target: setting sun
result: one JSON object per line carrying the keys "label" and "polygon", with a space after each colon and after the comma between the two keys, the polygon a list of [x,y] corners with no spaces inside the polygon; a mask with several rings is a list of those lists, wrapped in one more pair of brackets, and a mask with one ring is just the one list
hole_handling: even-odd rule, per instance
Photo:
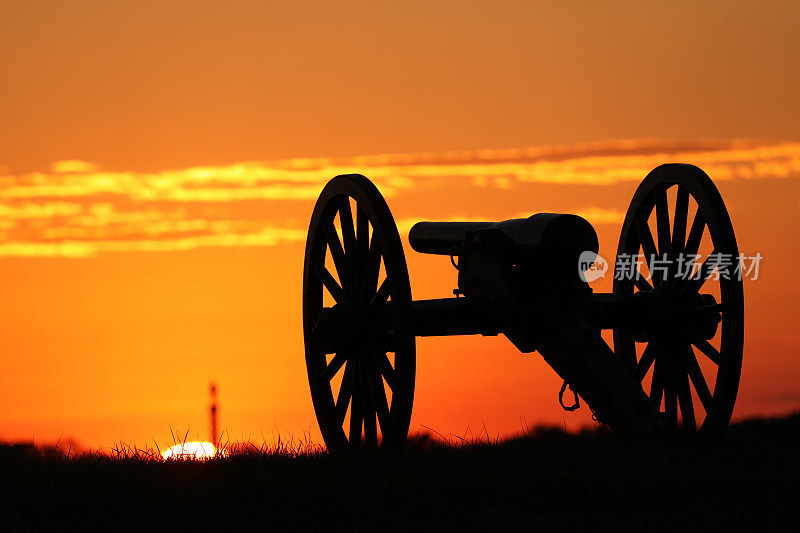
{"label": "setting sun", "polygon": [[162,458],[166,460],[204,460],[216,457],[217,451],[212,443],[204,441],[191,441],[173,446],[162,452]]}

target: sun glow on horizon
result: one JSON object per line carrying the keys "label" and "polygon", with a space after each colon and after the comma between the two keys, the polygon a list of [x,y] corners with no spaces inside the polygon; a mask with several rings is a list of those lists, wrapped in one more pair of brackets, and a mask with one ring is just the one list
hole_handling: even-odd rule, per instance
{"label": "sun glow on horizon", "polygon": [[190,441],[173,446],[162,452],[162,458],[166,460],[207,460],[215,457],[219,453],[212,443],[205,441]]}

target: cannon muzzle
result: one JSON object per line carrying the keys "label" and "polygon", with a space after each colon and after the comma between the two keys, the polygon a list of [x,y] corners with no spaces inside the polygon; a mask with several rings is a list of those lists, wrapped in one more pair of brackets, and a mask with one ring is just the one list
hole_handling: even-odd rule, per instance
{"label": "cannon muzzle", "polygon": [[597,235],[591,224],[580,216],[570,214],[540,213],[524,219],[514,219],[498,222],[419,222],[411,228],[409,236],[411,247],[416,251],[421,253],[443,255],[458,255],[472,240],[475,234],[483,230],[493,230],[517,249],[522,250],[538,248],[557,253],[561,257],[574,258],[576,263],[582,252],[587,251],[597,254],[599,247]]}

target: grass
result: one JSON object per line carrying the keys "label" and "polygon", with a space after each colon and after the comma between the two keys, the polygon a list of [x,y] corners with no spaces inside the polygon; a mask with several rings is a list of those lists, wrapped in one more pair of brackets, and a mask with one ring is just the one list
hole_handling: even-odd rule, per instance
{"label": "grass", "polygon": [[732,426],[723,443],[714,447],[686,444],[623,441],[604,431],[571,435],[554,428],[539,428],[526,436],[502,442],[475,438],[442,444],[428,436],[415,437],[405,454],[363,456],[330,456],[308,441],[284,442],[268,449],[246,445],[230,446],[228,456],[205,462],[160,461],[150,451],[120,448],[115,456],[88,454],[76,456],[56,452],[34,453],[11,447],[0,449],[0,522],[4,530],[123,529],[231,530],[239,528],[325,530],[347,528],[391,530],[557,529],[564,530],[617,528],[649,530],[708,529],[748,530],[777,528],[788,519],[794,520],[800,489],[800,414],[780,419],[748,421]]}

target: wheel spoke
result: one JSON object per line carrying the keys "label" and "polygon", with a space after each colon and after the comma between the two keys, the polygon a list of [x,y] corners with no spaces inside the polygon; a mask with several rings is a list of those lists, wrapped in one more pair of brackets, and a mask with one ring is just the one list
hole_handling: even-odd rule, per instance
{"label": "wheel spoke", "polygon": [[376,292],[380,270],[381,257],[380,247],[377,241],[377,235],[374,231],[369,246],[362,284],[362,301],[370,301]]}
{"label": "wheel spoke", "polygon": [[394,391],[395,385],[395,377],[396,373],[389,360],[386,353],[378,353],[374,359],[376,365],[378,370],[385,380],[390,389]]}
{"label": "wheel spoke", "polygon": [[339,216],[344,248],[347,261],[346,264],[349,289],[352,294],[357,294],[358,288],[356,284],[356,273],[358,268],[355,231],[352,213],[349,200],[347,196],[340,205],[339,210]]}
{"label": "wheel spoke", "polygon": [[370,303],[370,307],[376,307],[384,304],[388,299],[390,295],[390,288],[389,279],[387,278],[383,280],[383,281],[375,294],[372,299]]}
{"label": "wheel spoke", "polygon": [[361,206],[357,206],[356,249],[357,247],[356,262],[357,266],[356,271],[356,281],[361,285],[358,287],[359,293],[363,293],[363,286],[365,282],[365,274],[369,251],[370,244],[369,229],[369,221],[366,213]]}
{"label": "wheel spoke", "polygon": [[698,293],[704,284],[718,266],[716,262],[710,259],[717,256],[715,250],[696,270],[691,277],[681,289],[681,292],[689,294]]}
{"label": "wheel spoke", "polygon": [[323,226],[326,239],[337,273],[342,284],[343,289],[347,289],[348,267],[348,262],[344,250],[331,220]]}
{"label": "wheel spoke", "polygon": [[636,368],[635,373],[635,377],[641,382],[644,378],[647,372],[655,360],[656,352],[656,348],[652,343],[648,343]]}
{"label": "wheel spoke", "polygon": [[375,367],[375,372],[370,372],[369,389],[373,399],[373,404],[375,408],[378,421],[385,440],[390,430],[389,423],[389,409],[385,391],[382,382],[381,375],[377,367]]}
{"label": "wheel spoke", "polygon": [[377,448],[377,443],[378,439],[377,430],[376,414],[374,409],[370,409],[364,416],[364,425],[365,445],[367,449],[373,449]]}
{"label": "wheel spoke", "polygon": [[666,185],[656,189],[656,221],[658,240],[658,252],[660,257],[668,257],[670,253],[671,245],[669,217],[669,211],[666,188]]}
{"label": "wheel spoke", "polygon": [[665,413],[671,429],[677,428],[677,398],[673,376],[667,378],[664,388],[664,405]]}
{"label": "wheel spoke", "polygon": [[351,448],[360,448],[362,428],[362,405],[363,396],[360,384],[359,367],[353,364],[353,388],[348,440]]}
{"label": "wheel spoke", "polygon": [[338,393],[334,411],[336,423],[340,428],[344,422],[348,406],[352,397],[353,387],[353,365],[347,363],[341,384],[340,389]]}
{"label": "wheel spoke", "polygon": [[683,426],[685,432],[690,435],[694,435],[697,429],[693,403],[690,389],[688,375],[682,371],[679,385],[678,396]]}
{"label": "wheel spoke", "polygon": [[698,206],[698,209],[695,215],[686,243],[684,251],[687,256],[697,255],[705,226],[705,220]]}
{"label": "wheel spoke", "polygon": [[653,286],[649,284],[647,280],[643,277],[639,271],[636,271],[634,277],[634,284],[640,291],[644,292],[653,291]]}
{"label": "wheel spoke", "polygon": [[679,256],[683,251],[685,244],[688,214],[689,192],[678,184],[673,224],[671,243],[669,255],[668,272],[667,278],[671,286],[674,287],[677,279],[676,276]]}
{"label": "wheel spoke", "polygon": [[676,371],[673,351],[675,346],[662,346],[661,356],[657,363],[660,375],[660,379],[663,384],[664,396],[664,412],[670,428],[674,430],[677,428],[677,408]]}
{"label": "wheel spoke", "polygon": [[706,340],[695,336],[692,340],[691,343],[700,350],[713,362],[717,365],[719,365],[721,360],[721,355],[719,351],[712,345]]}
{"label": "wheel spoke", "polygon": [[688,214],[689,192],[683,186],[678,185],[675,214],[674,214],[671,249],[673,259],[684,249],[685,243]]}
{"label": "wheel spoke", "polygon": [[361,397],[363,401],[362,408],[362,413],[364,424],[364,428],[365,444],[367,448],[375,448],[377,445],[377,435],[376,416],[375,401],[369,383],[371,376],[375,371],[366,367],[368,366],[362,361],[359,367]]}
{"label": "wheel spoke", "polygon": [[648,225],[646,219],[638,218],[636,222],[636,229],[645,259],[645,261],[648,266],[654,285],[659,285],[655,282],[659,279],[653,274],[652,262],[658,258],[658,253],[651,233]]}
{"label": "wheel spoke", "polygon": [[347,360],[347,356],[340,352],[340,353],[335,354],[332,360],[327,366],[323,372],[321,377],[326,380],[329,381],[335,376]]}
{"label": "wheel spoke", "polygon": [[706,413],[708,413],[711,407],[712,396],[696,357],[694,352],[690,345],[686,348],[688,363],[688,374]]}
{"label": "wheel spoke", "polygon": [[345,198],[340,205],[339,210],[339,214],[341,229],[344,243],[344,249],[348,255],[352,255],[355,251],[355,240],[356,240],[352,213],[350,205],[349,198]]}
{"label": "wheel spoke", "polygon": [[324,265],[317,265],[313,268],[315,272],[336,302],[340,303],[347,300],[347,296],[343,289],[339,285]]}
{"label": "wheel spoke", "polygon": [[653,373],[650,392],[650,398],[657,410],[660,410],[662,396],[664,391],[664,385],[662,376],[663,372],[663,363],[656,361]]}

